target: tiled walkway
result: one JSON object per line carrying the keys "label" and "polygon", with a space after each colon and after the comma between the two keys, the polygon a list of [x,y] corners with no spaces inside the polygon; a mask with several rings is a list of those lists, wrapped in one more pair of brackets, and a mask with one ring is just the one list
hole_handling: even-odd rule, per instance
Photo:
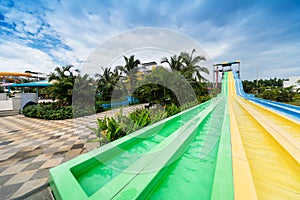
{"label": "tiled walkway", "polygon": [[[91,143],[86,140],[96,138],[95,134],[87,127],[96,127],[96,118],[102,118],[106,115],[114,115],[119,110],[113,110],[91,116],[76,119],[62,120],[44,120],[28,118],[20,115],[4,117],[0,117],[0,199],[13,199],[21,196],[47,183],[48,179],[48,173],[49,169],[97,147],[99,143]],[[122,109],[124,114],[130,113],[143,104]]]}

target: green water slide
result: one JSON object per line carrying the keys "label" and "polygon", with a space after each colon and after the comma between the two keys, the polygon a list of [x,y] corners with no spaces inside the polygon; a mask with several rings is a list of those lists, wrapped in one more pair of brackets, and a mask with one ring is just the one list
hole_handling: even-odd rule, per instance
{"label": "green water slide", "polygon": [[198,125],[193,134],[193,139],[187,145],[182,153],[177,159],[165,166],[148,181],[146,181],[148,174],[141,174],[113,198],[116,199],[183,199],[234,199],[233,190],[232,168],[230,139],[229,120],[229,116],[227,108],[227,73],[223,82],[222,92],[217,101],[214,107]]}
{"label": "green water slide", "polygon": [[227,80],[223,86],[223,92],[221,96],[221,100],[200,124],[195,133],[194,140],[190,143],[186,152],[166,169],[162,171],[161,179],[149,184],[142,195],[150,199],[200,199],[233,199],[233,182],[232,178],[231,153],[230,142],[229,117],[227,109],[226,86]]}
{"label": "green water slide", "polygon": [[[160,124],[160,126],[155,126],[142,136],[138,136],[118,145],[116,150],[113,155],[108,157],[108,159],[104,157],[99,159],[102,163],[95,164],[95,166],[90,167],[82,169],[79,165],[78,168],[73,168],[72,171],[77,180],[88,196],[90,196],[106,184],[112,179],[132,165],[132,163],[138,161],[141,157],[152,149],[164,140],[174,132],[178,130],[183,124],[188,122],[192,117],[206,108],[208,104],[200,107],[196,107],[181,115],[175,117],[165,123]],[[127,171],[130,173],[134,172],[134,170]]]}
{"label": "green water slide", "polygon": [[233,191],[229,124],[227,108],[227,74],[225,74],[222,87],[222,93],[217,97],[205,103],[194,107],[169,118],[156,123],[100,148],[69,161],[50,170],[50,186],[56,199],[180,199],[184,198],[193,199],[221,199],[233,199]]}

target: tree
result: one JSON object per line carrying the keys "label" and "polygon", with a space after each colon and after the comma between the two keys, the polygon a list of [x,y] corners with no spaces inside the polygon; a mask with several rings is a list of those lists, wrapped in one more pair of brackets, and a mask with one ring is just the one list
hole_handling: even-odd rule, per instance
{"label": "tree", "polygon": [[174,78],[172,78],[172,73],[166,69],[162,67],[158,66],[156,69],[149,74],[146,74],[141,81],[141,86],[134,92],[134,96],[137,98],[142,102],[147,102],[159,104],[164,105],[165,103],[165,99],[171,98],[174,102],[174,103],[178,104],[178,101],[176,101],[176,97],[172,91],[168,88],[166,87],[168,84],[173,86],[176,87],[176,84],[180,84],[178,82],[174,81]]}
{"label": "tree", "polygon": [[172,71],[176,71],[180,73],[182,70],[183,65],[182,61],[182,57],[175,55],[174,55],[170,57],[170,61],[167,57],[164,57],[161,59],[161,63],[168,63],[168,64]]}
{"label": "tree", "polygon": [[82,75],[84,76],[78,75],[76,78],[74,85],[72,98],[73,114],[74,117],[78,117],[95,113],[95,98],[96,84],[94,79],[90,78],[88,74]]}
{"label": "tree", "polygon": [[170,59],[169,59],[165,57],[162,58],[161,63],[167,63],[171,69],[172,71],[176,71],[180,73],[183,77],[187,79],[198,97],[200,96],[207,95],[208,91],[206,85],[200,81],[205,80],[207,80],[201,75],[201,71],[208,74],[209,73],[208,69],[197,64],[201,61],[205,61],[206,60],[204,56],[193,56],[196,51],[194,48],[191,53],[183,52],[178,56],[176,55],[171,56]]}
{"label": "tree", "polygon": [[[297,90],[296,88],[296,93],[299,93],[300,89],[299,87]],[[300,85],[300,78],[297,82],[298,85]]]}
{"label": "tree", "polygon": [[168,102],[168,103],[172,103],[178,106],[187,104],[196,101],[196,96],[194,91],[190,84],[181,74],[177,72],[173,72],[161,66],[157,66],[155,70],[150,73],[144,75],[142,80],[139,82],[138,86],[141,86],[134,92],[134,96],[142,102],[146,102],[159,104],[164,105]]}
{"label": "tree", "polygon": [[128,87],[127,89],[129,94],[132,94],[134,91],[134,86],[137,80],[139,68],[140,63],[141,64],[140,60],[136,59],[135,59],[134,55],[131,55],[129,58],[125,56],[124,55],[125,65],[123,66],[117,66],[117,69],[121,71],[121,73],[123,73],[126,75],[121,77],[125,80],[124,81],[128,83]]}
{"label": "tree", "polygon": [[206,68],[199,65],[197,64],[201,61],[206,61],[205,57],[203,56],[194,56],[194,54],[196,51],[194,48],[191,53],[190,55],[188,52],[182,52],[180,55],[181,59],[184,66],[182,69],[182,73],[186,79],[187,78],[189,80],[197,80],[200,82],[203,80],[207,80],[201,75],[201,71],[202,72],[209,74],[209,70]]}
{"label": "tree", "polygon": [[[72,95],[74,83],[74,81],[76,77],[71,74],[67,76],[64,74],[67,70],[69,72],[72,67],[75,67],[72,65],[66,65],[68,66],[57,67],[56,66],[55,71],[50,74],[49,78],[49,82],[51,81],[55,82],[50,86],[48,90],[50,94],[51,94],[53,98],[59,100],[61,104],[67,105],[71,105],[72,103]],[[78,73],[78,70],[75,71]]]}
{"label": "tree", "polygon": [[275,101],[284,102],[289,102],[293,101],[293,99],[296,93],[294,92],[293,91],[293,86],[288,87],[286,88],[282,88],[267,86],[259,95],[258,93],[258,97]]}
{"label": "tree", "polygon": [[247,93],[255,93],[256,91],[259,93],[260,93],[264,92],[266,88],[274,88],[272,87],[279,88],[283,88],[283,79],[278,79],[275,77],[274,79],[264,80],[263,79],[250,81],[246,80],[243,80],[242,82],[244,90]]}
{"label": "tree", "polygon": [[99,77],[98,84],[98,91],[101,95],[101,99],[105,101],[107,101],[111,100],[111,96],[113,91],[116,84],[119,79],[119,73],[116,69],[115,73],[112,72],[110,67],[104,69],[102,66],[103,73],[101,74],[96,74],[96,77]]}

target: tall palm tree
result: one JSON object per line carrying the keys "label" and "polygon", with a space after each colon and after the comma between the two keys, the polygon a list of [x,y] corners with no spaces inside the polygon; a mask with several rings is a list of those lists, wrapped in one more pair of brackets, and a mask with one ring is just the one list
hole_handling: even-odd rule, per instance
{"label": "tall palm tree", "polygon": [[170,60],[166,57],[164,57],[161,59],[161,63],[167,63],[171,69],[172,71],[176,71],[181,72],[183,66],[182,59],[179,55],[178,57],[176,54],[172,56],[171,55]]}
{"label": "tall palm tree", "polygon": [[136,59],[135,59],[134,55],[131,55],[129,58],[125,56],[124,55],[125,65],[123,66],[117,66],[117,69],[121,71],[120,72],[125,74],[125,76],[123,76],[124,81],[129,83],[128,90],[129,94],[132,94],[134,89],[134,84],[136,83],[139,70],[139,65],[141,64],[140,60]]}
{"label": "tall palm tree", "polygon": [[206,80],[201,74],[200,72],[203,72],[209,74],[209,70],[206,68],[199,65],[197,64],[201,61],[206,61],[205,57],[203,56],[194,56],[194,54],[196,51],[197,50],[193,49],[190,55],[188,52],[182,52],[179,57],[182,59],[182,62],[184,66],[182,70],[184,76],[189,80],[197,80],[201,82],[202,80]]}

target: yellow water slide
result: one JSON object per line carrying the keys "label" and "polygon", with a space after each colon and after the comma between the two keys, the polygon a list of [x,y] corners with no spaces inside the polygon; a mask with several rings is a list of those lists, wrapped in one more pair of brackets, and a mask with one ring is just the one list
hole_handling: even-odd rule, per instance
{"label": "yellow water slide", "polygon": [[229,102],[230,114],[231,136],[233,164],[233,168],[235,199],[300,199],[300,126],[299,122],[287,118],[263,107],[242,98],[236,95],[235,85],[232,73],[230,71],[228,75],[229,87]]}
{"label": "yellow water slide", "polygon": [[3,76],[24,76],[28,77],[33,76],[29,73],[17,72],[0,72],[0,76],[2,77]]}

